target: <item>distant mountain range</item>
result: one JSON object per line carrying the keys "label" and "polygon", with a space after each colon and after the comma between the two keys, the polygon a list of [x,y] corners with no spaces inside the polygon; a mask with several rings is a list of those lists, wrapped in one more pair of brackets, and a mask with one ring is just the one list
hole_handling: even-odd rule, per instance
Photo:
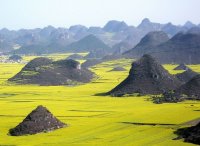
{"label": "distant mountain range", "polygon": [[169,39],[168,35],[164,32],[160,31],[152,31],[154,32],[150,32],[142,38],[140,42],[132,49],[127,51],[127,52],[124,53],[125,56],[133,58],[138,58],[142,56],[147,53],[150,49],[150,48],[154,48],[156,46],[169,40]]}
{"label": "distant mountain range", "polygon": [[[0,30],[0,52],[4,53],[8,53],[31,54],[37,54],[61,52],[72,52],[70,51],[80,52],[91,51],[102,48],[106,50],[116,52],[124,52],[138,44],[143,37],[148,33],[154,31],[162,31],[166,33],[170,38],[176,34],[181,31],[185,32],[194,27],[200,27],[200,26],[188,21],[182,26],[173,25],[172,23],[163,24],[151,22],[149,19],[145,18],[137,27],[127,25],[125,22],[113,20],[108,22],[103,28],[94,26],[88,28],[82,25],[75,25],[68,28],[57,28],[50,26],[44,28],[28,29],[13,30],[9,30],[5,28]],[[87,43],[86,47],[83,45]]]}
{"label": "distant mountain range", "polygon": [[57,53],[61,53],[72,52],[76,53],[85,52],[89,52],[94,51],[103,50],[108,53],[113,51],[111,49],[109,46],[108,46],[103,42],[95,36],[93,35],[89,35],[77,41],[73,42],[70,44],[62,45],[58,43],[52,43],[46,46],[42,44],[38,45],[31,45],[19,48],[19,49],[12,51],[12,53],[17,54],[40,54]]}
{"label": "distant mountain range", "polygon": [[200,62],[200,28],[192,28],[185,32],[180,32],[178,33],[170,39],[166,36],[168,35],[163,32],[151,32],[146,35],[140,42],[137,46],[132,49],[125,52],[123,54],[124,57],[133,58],[139,58],[143,55],[146,54],[150,54],[156,58],[156,59],[162,63],[174,63],[199,64]]}

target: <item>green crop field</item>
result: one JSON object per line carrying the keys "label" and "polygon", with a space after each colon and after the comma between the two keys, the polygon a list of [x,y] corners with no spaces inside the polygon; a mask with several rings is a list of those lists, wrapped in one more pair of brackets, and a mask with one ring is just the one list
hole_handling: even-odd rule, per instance
{"label": "green crop field", "polygon": [[[22,64],[0,64],[0,146],[84,146],[92,145],[99,146],[150,146],[154,145],[169,146],[180,146],[193,145],[180,140],[171,140],[177,137],[173,132],[178,128],[184,126],[189,126],[185,123],[199,118],[200,102],[196,101],[187,101],[179,103],[163,104],[156,104],[152,103],[150,96],[138,97],[131,97],[117,98],[106,96],[97,96],[96,94],[109,91],[122,81],[128,74],[132,60],[121,59],[121,60],[105,62],[90,69],[98,75],[98,79],[87,84],[73,87],[61,86],[49,86],[23,85],[15,85],[7,82],[7,79],[19,72],[24,65]],[[8,135],[9,129],[14,127],[20,122],[38,105],[44,105],[59,119],[68,125],[66,128],[61,129],[46,133],[42,133],[34,135],[14,137]],[[117,72],[109,72],[113,67],[121,65],[127,69],[127,71]],[[177,65],[166,65],[164,66],[172,74],[178,73],[181,71],[173,71],[173,68]],[[200,65],[192,65],[191,68],[195,71],[200,72]],[[65,58],[63,55],[54,55],[53,58]],[[27,60],[29,60],[35,56],[30,57],[23,57]],[[132,123],[144,123],[145,125],[130,124]],[[155,125],[148,125],[148,123],[155,123]],[[171,124],[169,125],[161,125],[163,124]]]}

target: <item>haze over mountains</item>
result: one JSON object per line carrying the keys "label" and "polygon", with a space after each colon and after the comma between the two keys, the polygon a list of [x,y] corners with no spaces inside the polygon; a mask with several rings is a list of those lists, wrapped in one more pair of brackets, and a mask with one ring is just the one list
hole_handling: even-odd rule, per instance
{"label": "haze over mountains", "polygon": [[165,24],[155,23],[150,21],[150,20],[146,18],[136,27],[127,25],[125,22],[113,20],[108,22],[103,28],[94,26],[88,28],[84,26],[80,25],[75,25],[68,28],[57,28],[50,26],[44,28],[28,29],[13,30],[9,30],[5,28],[0,30],[0,52],[8,52],[20,54],[44,54],[62,52],[87,52],[93,51],[93,49],[99,50],[100,49],[106,50],[109,53],[114,52],[118,52],[122,53],[132,48],[139,43],[142,38],[148,33],[154,31],[164,31],[170,39],[172,37],[180,31],[185,32],[189,30],[194,32],[198,32],[198,28],[190,29],[194,27],[200,27],[191,22],[187,22],[182,26],[176,26],[171,23]]}
{"label": "haze over mountains", "polygon": [[196,64],[200,62],[199,55],[200,57],[200,32],[199,34],[197,30],[195,33],[191,32],[193,28],[185,32],[180,32],[178,33],[170,39],[167,38],[167,34],[166,34],[159,32],[151,32],[144,37],[137,46],[130,50],[124,53],[124,56],[132,58],[138,58],[145,54],[150,54],[153,56],[162,63],[177,63]]}

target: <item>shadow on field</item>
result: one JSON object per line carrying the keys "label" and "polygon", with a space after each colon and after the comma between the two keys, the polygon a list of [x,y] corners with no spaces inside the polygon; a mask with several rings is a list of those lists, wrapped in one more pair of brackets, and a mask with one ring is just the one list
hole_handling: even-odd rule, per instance
{"label": "shadow on field", "polygon": [[110,94],[106,93],[98,93],[94,94],[94,96],[108,96]]}
{"label": "shadow on field", "polygon": [[0,98],[5,98],[15,96],[18,94],[12,94],[6,93],[2,93],[1,95],[0,93]]}
{"label": "shadow on field", "polygon": [[174,124],[160,123],[144,123],[130,122],[121,122],[124,124],[129,124],[141,126],[174,126],[178,124]]}

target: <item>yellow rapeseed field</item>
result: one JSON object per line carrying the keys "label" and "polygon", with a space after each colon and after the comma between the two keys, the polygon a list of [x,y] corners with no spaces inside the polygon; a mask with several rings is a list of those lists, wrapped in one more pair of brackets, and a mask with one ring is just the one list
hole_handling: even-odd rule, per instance
{"label": "yellow rapeseed field", "polygon": [[[98,79],[87,84],[73,87],[61,86],[49,86],[23,85],[16,85],[8,83],[7,79],[19,72],[24,65],[22,64],[0,64],[0,146],[84,146],[150,146],[154,145],[167,146],[180,146],[193,145],[180,140],[171,140],[177,136],[173,132],[182,125],[180,124],[199,118],[200,102],[194,101],[187,101],[179,103],[163,104],[153,104],[149,96],[139,97],[131,97],[117,98],[106,96],[97,96],[98,93],[104,93],[112,89],[124,79],[128,74],[132,60],[120,59],[122,60],[111,61],[100,64],[90,69],[98,75]],[[38,105],[44,105],[59,119],[68,125],[68,127],[50,132],[27,136],[12,137],[8,135],[9,129],[14,127],[20,122]],[[145,123],[175,124],[171,126],[162,126],[138,125],[128,124],[125,122]],[[119,65],[125,67],[128,71],[116,72],[108,72],[114,67]],[[164,67],[174,74],[179,72],[172,69],[178,65],[164,65]],[[195,71],[200,72],[200,65],[192,65],[191,68]],[[29,57],[24,57],[26,61],[36,57],[33,56]],[[61,55],[57,56],[53,58],[66,58]]]}

